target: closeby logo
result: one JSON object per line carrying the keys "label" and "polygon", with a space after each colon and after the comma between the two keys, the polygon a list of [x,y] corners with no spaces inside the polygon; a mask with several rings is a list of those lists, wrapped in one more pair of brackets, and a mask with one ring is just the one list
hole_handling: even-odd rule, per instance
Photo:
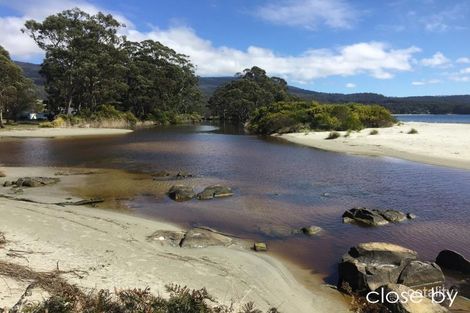
{"label": "closeby logo", "polygon": [[380,289],[380,291],[373,291],[369,292],[366,296],[366,300],[370,303],[376,304],[377,303],[382,303],[384,304],[389,303],[394,304],[399,302],[405,304],[409,302],[416,303],[421,303],[425,298],[430,299],[433,303],[438,304],[443,304],[448,303],[448,307],[452,306],[458,294],[458,291],[453,289],[450,290],[444,287],[434,287],[430,289],[415,290],[409,289],[401,292],[389,291],[384,289]]}

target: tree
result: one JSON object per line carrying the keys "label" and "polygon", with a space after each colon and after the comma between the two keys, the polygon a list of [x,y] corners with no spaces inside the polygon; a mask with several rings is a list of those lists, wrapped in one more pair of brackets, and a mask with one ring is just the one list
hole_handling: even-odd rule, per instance
{"label": "tree", "polygon": [[23,74],[21,68],[14,63],[10,58],[9,53],[0,45],[0,124],[0,128],[4,127],[3,117],[4,113],[16,116],[20,111],[31,105],[36,101],[35,88],[31,80],[27,79]]}
{"label": "tree", "polygon": [[99,13],[93,16],[76,8],[47,17],[42,23],[32,20],[26,22],[24,31],[31,36],[41,49],[45,50],[46,56],[42,65],[41,74],[45,76],[46,80],[45,88],[49,96],[48,100],[51,107],[55,109],[69,114],[74,110],[79,111],[83,109],[94,111],[99,104],[114,101],[126,88],[123,79],[125,69],[123,65],[125,57],[118,48],[123,44],[123,39],[117,35],[117,31],[121,24],[110,15]]}
{"label": "tree", "polygon": [[226,120],[226,119],[235,120],[241,122],[245,122],[253,111],[260,107],[269,105],[279,101],[287,100],[292,98],[287,92],[287,84],[285,80],[277,77],[268,77],[263,69],[255,66],[250,69],[246,69],[241,73],[235,75],[239,78],[221,87],[217,88],[213,95],[209,100],[209,107],[213,115],[219,116],[219,118]]}

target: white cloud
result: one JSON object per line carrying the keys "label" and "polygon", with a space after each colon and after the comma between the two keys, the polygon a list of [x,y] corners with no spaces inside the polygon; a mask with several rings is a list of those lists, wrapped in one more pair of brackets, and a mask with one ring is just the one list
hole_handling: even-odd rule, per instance
{"label": "white cloud", "polygon": [[267,70],[269,74],[276,75],[289,79],[299,81],[309,81],[319,78],[338,75],[343,76],[349,76],[364,73],[379,79],[387,79],[393,77],[395,72],[407,71],[411,70],[411,63],[412,55],[420,50],[416,47],[394,50],[379,42],[364,42],[341,47],[335,50],[327,49],[310,49],[299,55],[280,55],[269,49],[250,45],[246,50],[235,49],[223,46],[216,47],[208,40],[199,37],[190,27],[177,27],[164,30],[160,29],[155,29],[147,33],[143,33],[136,30],[128,30],[127,35],[130,40],[136,40],[151,39],[159,41],[177,51],[189,56],[193,63],[197,65],[197,73],[204,76],[211,75],[231,75],[251,66],[256,65]]}
{"label": "white cloud", "polygon": [[356,84],[352,83],[348,83],[344,86],[347,88],[355,88],[356,86]]}
{"label": "white cloud", "polygon": [[[21,30],[27,20],[32,19],[41,20],[48,16],[70,8],[78,7],[84,11],[91,14],[95,14],[100,11],[105,11],[85,1],[77,0],[64,0],[60,1],[50,0],[36,1],[32,0],[12,1],[6,1],[0,0],[0,4],[7,6],[18,13],[22,16],[12,16],[0,17],[0,45],[4,46],[17,60],[28,60],[44,55],[42,51],[28,35],[22,33]],[[112,11],[113,16],[122,23],[133,26],[131,22],[123,16]]]}
{"label": "white cloud", "polygon": [[469,64],[470,62],[470,58],[468,57],[460,57],[462,58],[458,58],[456,61],[457,63],[464,64]]}
{"label": "white cloud", "polygon": [[432,67],[447,67],[451,65],[451,61],[442,53],[441,52],[437,52],[430,58],[425,58],[421,60],[421,64],[425,66]]}
{"label": "white cloud", "polygon": [[304,28],[310,30],[315,30],[321,25],[325,25],[332,28],[351,28],[356,21],[359,15],[357,11],[346,2],[342,0],[277,0],[269,3],[265,6],[259,7],[255,14],[264,20],[277,24]]}
{"label": "white cloud", "polygon": [[441,82],[441,80],[435,79],[431,79],[429,80],[413,81],[411,84],[415,86],[419,86],[432,84],[436,84]]}
{"label": "white cloud", "polygon": [[468,68],[465,68],[461,70],[460,71],[461,74],[470,74],[470,67],[466,67]]}

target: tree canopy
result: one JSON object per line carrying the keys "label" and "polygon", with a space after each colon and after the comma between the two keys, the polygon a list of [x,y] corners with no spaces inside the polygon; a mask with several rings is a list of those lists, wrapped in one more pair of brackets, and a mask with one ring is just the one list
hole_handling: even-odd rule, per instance
{"label": "tree canopy", "polygon": [[46,78],[45,88],[48,95],[47,100],[49,108],[57,113],[94,113],[101,105],[111,104],[122,110],[129,110],[139,117],[144,118],[157,115],[163,112],[190,113],[198,109],[201,99],[193,66],[185,55],[180,54],[158,42],[148,40],[141,42],[132,42],[117,33],[122,26],[112,15],[100,13],[92,15],[75,8],[49,16],[42,22],[31,20],[26,22],[24,32],[28,33],[46,54],[40,73]]}
{"label": "tree canopy", "polygon": [[272,104],[279,101],[284,101],[291,98],[287,91],[287,82],[281,78],[275,77],[268,77],[265,70],[255,66],[250,69],[246,69],[241,73],[237,74],[238,79],[232,81],[216,89],[216,90],[209,100],[209,107],[211,114],[217,116],[221,119],[228,120],[234,120],[244,122],[248,119],[250,115],[255,109]]}
{"label": "tree canopy", "polygon": [[0,123],[0,127],[4,128],[3,121],[3,114],[6,113],[13,116],[30,106],[34,105],[36,98],[35,94],[36,90],[31,80],[25,77],[20,67],[15,64],[10,58],[9,53],[0,45]]}

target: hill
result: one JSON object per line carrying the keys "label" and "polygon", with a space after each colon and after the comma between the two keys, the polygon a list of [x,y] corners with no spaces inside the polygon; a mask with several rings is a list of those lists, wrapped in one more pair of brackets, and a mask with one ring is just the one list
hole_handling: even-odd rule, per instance
{"label": "hill", "polygon": [[[438,114],[470,114],[470,95],[431,96],[395,97],[387,97],[383,95],[374,93],[356,93],[352,94],[330,93],[326,93],[307,90],[289,85],[288,89],[290,93],[306,100],[315,100],[324,103],[344,103],[355,102],[367,104],[381,104],[397,114],[423,113]],[[201,90],[206,97],[210,97],[216,88],[227,83],[237,78],[233,77],[199,77],[199,85]],[[45,97],[44,88],[44,79],[39,75],[40,65],[24,62],[15,61],[23,70],[26,76],[32,79],[39,88],[42,97]]]}

